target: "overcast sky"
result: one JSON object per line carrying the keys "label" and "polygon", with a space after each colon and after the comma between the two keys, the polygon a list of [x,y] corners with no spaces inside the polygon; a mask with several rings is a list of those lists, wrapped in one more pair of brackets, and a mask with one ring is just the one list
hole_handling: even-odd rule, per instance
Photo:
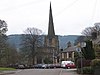
{"label": "overcast sky", "polygon": [[7,33],[8,35],[13,34],[20,34],[25,33],[22,31],[26,30],[27,27],[34,27],[42,30],[44,34],[47,34],[48,30],[49,11],[50,1],[51,1],[53,17],[55,31],[56,35],[80,35],[82,31],[83,30],[87,27],[91,27],[94,26],[94,23],[99,22],[100,22],[100,0],[0,0],[0,19],[6,21],[8,26],[8,31]]}

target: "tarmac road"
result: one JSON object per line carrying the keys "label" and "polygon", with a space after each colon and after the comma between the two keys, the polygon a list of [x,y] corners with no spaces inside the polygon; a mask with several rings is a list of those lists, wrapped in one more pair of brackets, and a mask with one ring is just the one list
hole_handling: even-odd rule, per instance
{"label": "tarmac road", "polygon": [[10,73],[10,72],[7,74],[6,72],[6,75],[8,75],[80,75],[76,73],[75,70],[76,69],[63,69],[59,68],[61,69],[29,69],[19,70],[15,72]]}

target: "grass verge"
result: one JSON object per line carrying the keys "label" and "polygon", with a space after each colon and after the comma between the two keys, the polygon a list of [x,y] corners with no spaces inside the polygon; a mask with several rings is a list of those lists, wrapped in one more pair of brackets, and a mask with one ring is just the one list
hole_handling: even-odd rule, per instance
{"label": "grass verge", "polygon": [[17,69],[11,68],[0,67],[0,71],[6,71],[15,70]]}

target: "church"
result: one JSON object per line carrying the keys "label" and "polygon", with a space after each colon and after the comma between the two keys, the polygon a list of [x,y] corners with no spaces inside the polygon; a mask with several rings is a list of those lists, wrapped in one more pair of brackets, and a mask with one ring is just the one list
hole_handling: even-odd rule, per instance
{"label": "church", "polygon": [[59,42],[57,34],[56,36],[55,33],[53,19],[52,10],[51,5],[51,1],[50,3],[49,16],[48,30],[48,34],[44,37],[44,46],[39,48],[38,49],[42,51],[42,55],[38,55],[35,60],[35,64],[39,63],[37,62],[41,60],[42,62],[40,63],[46,63],[47,64],[51,63],[56,64],[59,62],[59,56],[58,58],[59,50]]}

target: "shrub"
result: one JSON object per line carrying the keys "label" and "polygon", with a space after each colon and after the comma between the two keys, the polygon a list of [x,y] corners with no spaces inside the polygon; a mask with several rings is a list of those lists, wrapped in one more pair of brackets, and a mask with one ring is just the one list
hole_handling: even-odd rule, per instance
{"label": "shrub", "polygon": [[83,63],[83,67],[85,67],[90,66],[91,62],[91,60],[84,60]]}
{"label": "shrub", "polygon": [[83,74],[93,74],[93,68],[89,67],[83,67]]}
{"label": "shrub", "polygon": [[[78,58],[76,64],[77,68],[81,68],[81,58]],[[83,65],[83,61],[84,59],[82,57],[82,67]]]}
{"label": "shrub", "polygon": [[[82,67],[85,67],[90,66],[91,60],[87,60],[83,58],[82,59]],[[76,64],[78,65],[75,65],[79,68],[81,68],[81,59],[82,58],[78,59]]]}
{"label": "shrub", "polygon": [[[83,58],[82,59],[82,67],[87,67],[90,66],[91,60],[87,60]],[[81,73],[81,58],[77,59],[76,65],[77,69],[77,72],[80,73]],[[86,68],[86,69],[87,69],[88,68]],[[89,67],[89,69],[90,69],[90,68]],[[86,71],[86,73],[87,73],[87,72]]]}
{"label": "shrub", "polygon": [[95,75],[99,75],[100,73],[100,59],[94,59],[93,61],[92,59],[91,66],[93,70],[94,74]]}
{"label": "shrub", "polygon": [[100,59],[95,59],[91,61],[91,67],[94,68],[98,68],[99,67],[100,69]]}

